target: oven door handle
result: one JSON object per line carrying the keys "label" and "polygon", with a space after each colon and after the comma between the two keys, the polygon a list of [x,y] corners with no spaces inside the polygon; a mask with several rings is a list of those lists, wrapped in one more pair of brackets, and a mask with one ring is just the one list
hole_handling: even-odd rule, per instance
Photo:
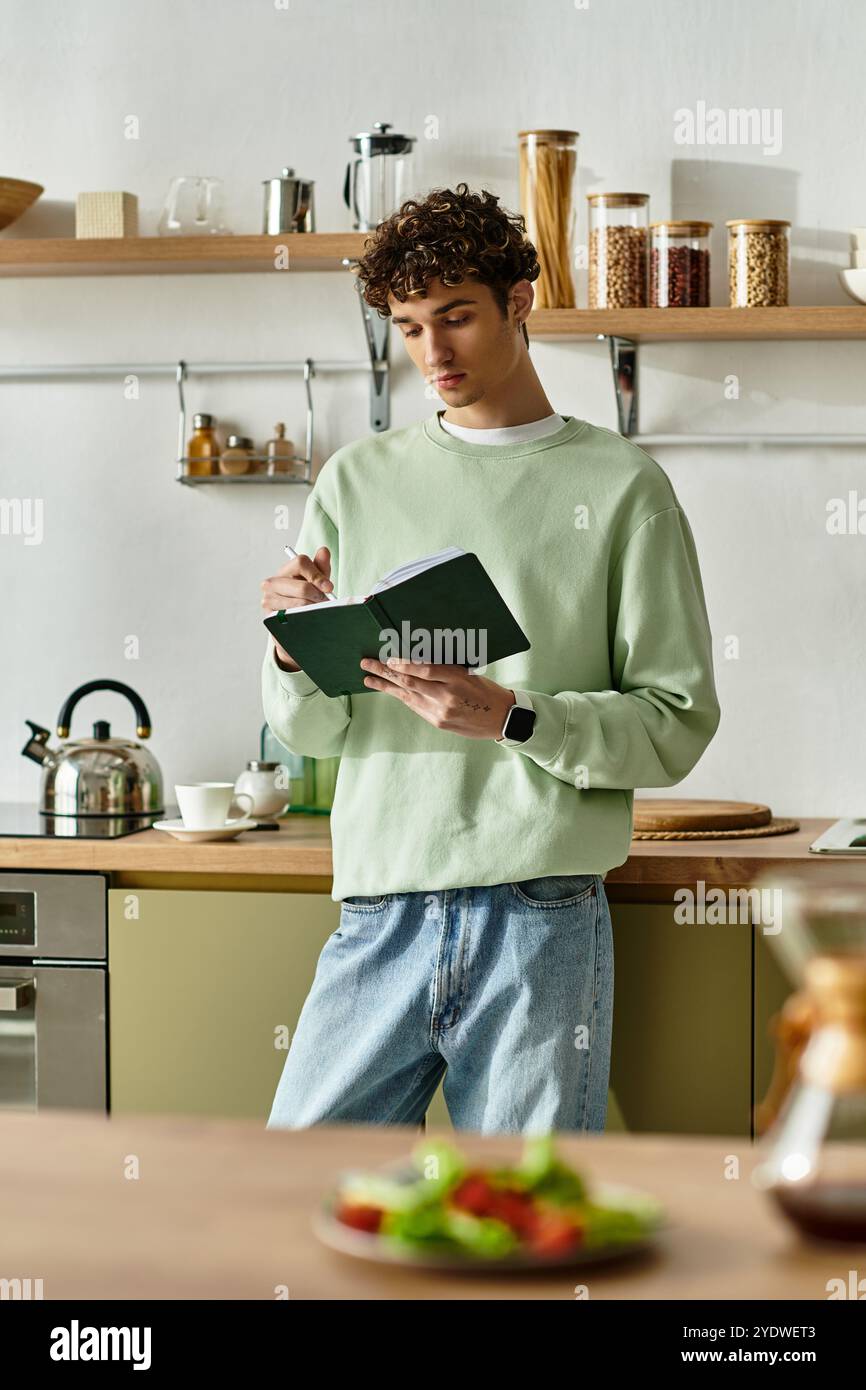
{"label": "oven door handle", "polygon": [[27,1007],[33,1001],[35,980],[31,979],[7,980],[0,979],[0,1012],[16,1012]]}

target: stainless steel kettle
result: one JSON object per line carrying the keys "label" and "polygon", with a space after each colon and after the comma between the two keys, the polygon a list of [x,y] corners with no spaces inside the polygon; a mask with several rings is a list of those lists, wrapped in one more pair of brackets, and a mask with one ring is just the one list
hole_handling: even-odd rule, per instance
{"label": "stainless steel kettle", "polygon": [[[40,799],[40,812],[56,816],[93,816],[138,817],[161,813],[163,809],[162,774],[155,757],[139,743],[128,739],[112,737],[109,723],[100,719],[93,724],[93,736],[71,740],[55,750],[47,747],[51,731],[27,719],[31,734],[22,751],[23,755],[40,764],[43,769]],[[68,738],[73,711],[79,700],[96,691],[113,691],[128,697],[136,712],[138,738],[147,739],[151,732],[150,716],[140,696],[128,686],[115,680],[93,680],[79,687],[66,700],[58,716],[57,733],[62,740]]]}

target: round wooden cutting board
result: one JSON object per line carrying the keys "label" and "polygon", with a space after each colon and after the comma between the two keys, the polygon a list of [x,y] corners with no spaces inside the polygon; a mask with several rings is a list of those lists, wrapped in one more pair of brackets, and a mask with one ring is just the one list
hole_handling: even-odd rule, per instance
{"label": "round wooden cutting board", "polygon": [[691,799],[634,799],[634,831],[683,831],[687,832],[741,830],[768,825],[772,819],[771,808],[760,803]]}

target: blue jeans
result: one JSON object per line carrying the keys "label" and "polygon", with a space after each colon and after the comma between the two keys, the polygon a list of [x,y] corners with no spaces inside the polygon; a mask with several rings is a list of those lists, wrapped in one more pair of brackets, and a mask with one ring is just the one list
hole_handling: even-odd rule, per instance
{"label": "blue jeans", "polygon": [[488,886],[343,899],[339,928],[327,939],[284,1066],[266,1127],[301,1128],[319,1123],[420,1124],[444,1071],[444,1097],[455,1129],[498,1132],[601,1131],[605,1127],[613,1008],[613,948],[610,915],[601,875],[570,875]]}

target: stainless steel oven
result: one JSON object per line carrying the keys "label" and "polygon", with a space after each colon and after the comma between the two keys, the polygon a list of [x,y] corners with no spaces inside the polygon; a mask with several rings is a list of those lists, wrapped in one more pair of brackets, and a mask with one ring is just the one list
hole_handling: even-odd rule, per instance
{"label": "stainless steel oven", "polygon": [[107,876],[87,873],[0,873],[0,878],[0,1109],[38,1110],[60,1108],[108,1110],[107,1044]]}

